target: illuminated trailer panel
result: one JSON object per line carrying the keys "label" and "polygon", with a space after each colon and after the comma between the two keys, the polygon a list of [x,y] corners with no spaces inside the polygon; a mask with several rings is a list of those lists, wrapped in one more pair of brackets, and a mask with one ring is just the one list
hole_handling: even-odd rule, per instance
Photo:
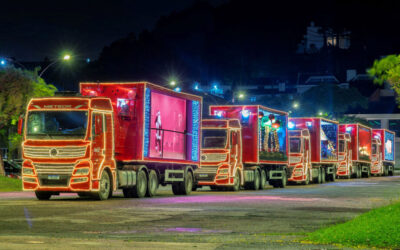
{"label": "illuminated trailer panel", "polygon": [[384,129],[374,129],[372,130],[373,136],[373,138],[378,139],[380,139],[381,143],[381,149],[382,157],[383,161],[394,162],[395,160],[395,132]]}
{"label": "illuminated trailer panel", "polygon": [[339,124],[339,133],[348,133],[351,138],[350,146],[352,153],[352,160],[355,161],[365,162],[370,163],[371,161],[372,134],[372,129],[366,126],[356,123],[358,124]]}
{"label": "illuminated trailer panel", "polygon": [[178,93],[169,89],[145,82],[133,82],[131,83],[81,83],[80,88],[83,96],[103,96],[111,99],[114,113],[115,133],[115,156],[116,160],[125,162],[134,161],[143,161],[170,162],[193,164],[199,164],[200,144],[200,139],[201,105],[202,101],[201,97],[183,93]]}
{"label": "illuminated trailer panel", "polygon": [[221,118],[239,119],[242,127],[243,159],[243,163],[248,164],[288,164],[288,140],[287,131],[288,113],[268,108],[260,105],[231,105],[219,106],[215,106],[210,106],[209,114]]}
{"label": "illuminated trailer panel", "polygon": [[338,138],[339,126],[337,122],[322,118],[316,118],[313,117],[309,118],[290,118],[288,126],[289,130],[307,129],[310,133],[311,149],[311,159],[312,163],[330,163],[338,161]]}

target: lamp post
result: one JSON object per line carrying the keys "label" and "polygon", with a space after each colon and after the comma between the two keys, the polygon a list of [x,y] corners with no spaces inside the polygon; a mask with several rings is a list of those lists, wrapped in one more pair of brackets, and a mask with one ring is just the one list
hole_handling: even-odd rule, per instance
{"label": "lamp post", "polygon": [[67,61],[71,59],[71,55],[67,54],[65,55],[61,58],[57,59],[49,64],[49,65],[46,66],[39,75],[39,77],[43,77],[42,76],[46,70],[52,66],[53,65],[59,62],[63,61]]}

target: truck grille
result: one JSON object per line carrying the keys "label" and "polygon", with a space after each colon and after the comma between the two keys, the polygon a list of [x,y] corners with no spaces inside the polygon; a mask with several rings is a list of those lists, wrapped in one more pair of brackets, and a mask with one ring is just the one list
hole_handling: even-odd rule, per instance
{"label": "truck grille", "polygon": [[38,158],[76,158],[85,156],[87,146],[83,146],[61,147],[42,147],[24,146],[24,153],[27,157]]}
{"label": "truck grille", "polygon": [[39,163],[41,164],[35,163],[37,164],[34,164],[36,171],[39,174],[54,174],[59,175],[63,174],[68,175],[72,175],[72,172],[74,168],[74,164],[63,164],[43,163]]}
{"label": "truck grille", "polygon": [[225,161],[227,157],[227,154],[225,153],[206,153],[201,155],[201,162],[218,162]]}
{"label": "truck grille", "polygon": [[69,184],[70,176],[68,175],[61,175],[60,174],[59,179],[55,180],[51,179],[48,178],[48,175],[39,175],[39,181],[41,186],[52,186],[63,187],[67,187]]}
{"label": "truck grille", "polygon": [[218,169],[218,166],[201,166],[201,168],[196,169],[195,173],[216,173]]}

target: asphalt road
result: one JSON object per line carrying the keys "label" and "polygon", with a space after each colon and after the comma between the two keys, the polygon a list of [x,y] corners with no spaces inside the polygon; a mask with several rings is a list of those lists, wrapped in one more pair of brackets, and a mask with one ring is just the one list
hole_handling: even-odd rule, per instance
{"label": "asphalt road", "polygon": [[162,248],[179,249],[195,248],[200,249],[267,248],[276,249],[308,249],[335,248],[335,246],[323,246],[311,245],[301,241],[305,234],[327,225],[344,222],[373,208],[388,204],[400,197],[400,176],[392,177],[376,177],[365,179],[339,180],[333,183],[303,186],[299,185],[290,186],[284,189],[269,189],[260,191],[220,192],[207,189],[195,192],[190,196],[174,196],[169,187],[162,188],[156,198],[126,199],[118,192],[112,199],[105,201],[96,201],[80,198],[73,194],[57,196],[48,201],[37,201],[31,192],[0,193],[0,248],[20,249],[66,248],[135,248],[158,249]]}

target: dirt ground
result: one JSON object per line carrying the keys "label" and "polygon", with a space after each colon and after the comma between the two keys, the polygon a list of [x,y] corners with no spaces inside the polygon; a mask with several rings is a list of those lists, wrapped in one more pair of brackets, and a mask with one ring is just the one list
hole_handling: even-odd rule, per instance
{"label": "dirt ground", "polygon": [[343,180],[325,184],[304,186],[296,185],[283,189],[269,189],[261,191],[241,191],[236,193],[211,191],[207,188],[201,189],[190,196],[174,196],[169,187],[162,188],[156,197],[140,199],[124,199],[121,193],[116,193],[112,199],[105,201],[96,201],[80,198],[73,194],[67,194],[56,196],[49,201],[37,201],[31,192],[0,193],[0,249],[50,249],[54,248],[117,249],[135,248],[146,249],[225,249],[246,248],[255,249],[259,248],[282,249],[312,249],[341,248],[337,246],[318,246],[301,241],[305,234],[327,225],[344,222],[373,208],[387,204],[400,198],[400,176],[393,177],[375,177],[367,179]]}

